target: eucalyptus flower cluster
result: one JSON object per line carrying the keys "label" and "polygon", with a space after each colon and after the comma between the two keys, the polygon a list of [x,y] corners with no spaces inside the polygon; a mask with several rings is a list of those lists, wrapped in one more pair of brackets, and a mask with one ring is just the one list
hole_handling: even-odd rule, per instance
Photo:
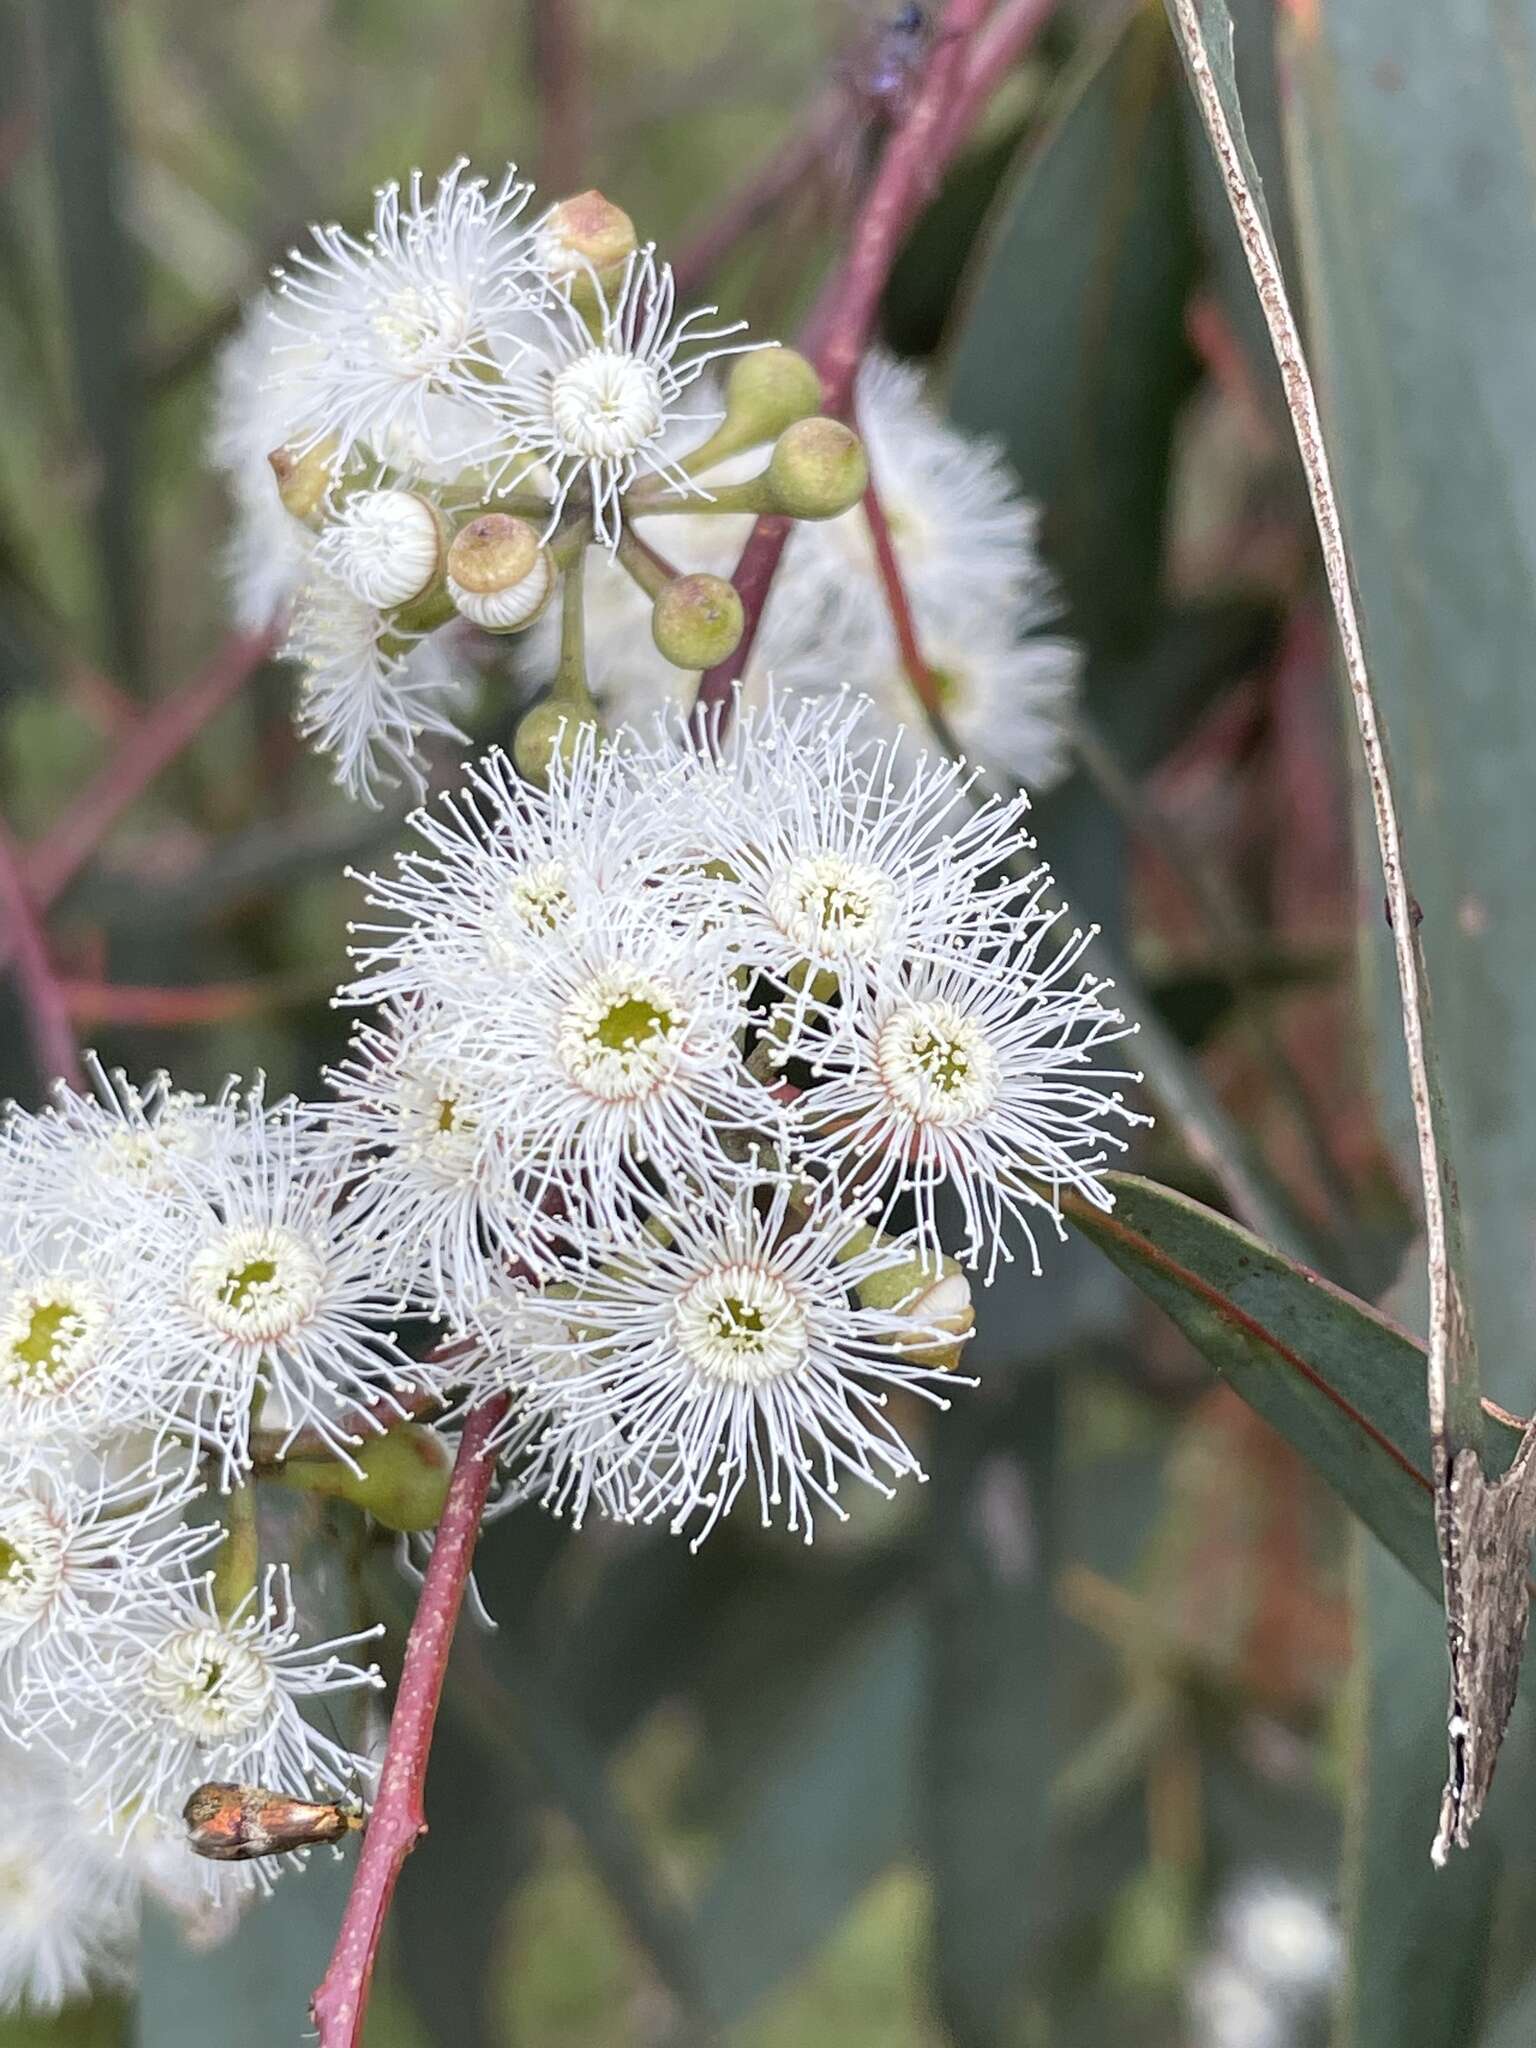
{"label": "eucalyptus flower cluster", "polygon": [[[317,227],[252,310],[222,359],[213,456],[231,484],[237,516],[231,559],[238,616],[255,629],[280,616],[300,675],[297,722],[351,793],[372,802],[401,779],[421,790],[423,743],[463,739],[454,720],[472,682],[467,647],[477,633],[516,634],[531,628],[592,551],[635,580],[658,658],[693,670],[730,658],[743,631],[741,604],[722,576],[669,571],[633,534],[638,514],[777,512],[808,520],[836,517],[859,499],[868,475],[857,435],[818,416],[820,381],[802,358],[742,339],[742,323],[716,324],[713,309],[679,311],[672,274],[622,211],[593,191],[540,210],[513,167],[493,186],[458,163],[430,189],[419,174],[378,192],[372,228],[361,239],[338,226]],[[571,672],[553,679],[566,709],[586,709],[585,685]],[[743,456],[757,473],[726,488],[704,477]],[[724,358],[736,358],[721,391],[705,374]]]}
{"label": "eucalyptus flower cluster", "polygon": [[401,1289],[454,1333],[446,1374],[476,1399],[508,1398],[496,1441],[515,1455],[509,1498],[669,1525],[699,1542],[748,1488],[761,1516],[805,1535],[852,1478],[884,1491],[920,1463],[895,1421],[894,1394],[940,1405],[972,1322],[968,1279],[1022,1254],[1038,1272],[1040,1231],[1059,1232],[1062,1191],[1108,1206],[1100,1170],[1136,1117],[1103,1054],[1128,1028],[1083,960],[1090,934],[1068,928],[1024,827],[1024,799],[981,799],[962,765],[863,736],[853,700],[750,706],[699,749],[670,721],[605,742],[590,723],[562,735],[540,788],[495,754],[414,823],[419,843],[367,884],[372,913],[353,929],[357,973],[343,999],[377,1008],[336,1073],[336,1126],[358,1145],[358,1191]]}
{"label": "eucalyptus flower cluster", "polygon": [[43,1113],[10,1112],[0,1153],[0,1695],[5,1701],[5,1746],[0,1751],[0,1855],[8,1908],[0,1920],[0,2003],[50,2007],[129,1971],[141,1895],[154,1892],[202,1939],[222,1932],[269,1867],[201,1862],[190,1850],[182,1809],[206,1781],[252,1782],[297,1799],[351,1797],[370,1782],[371,1764],[304,1716],[324,1696],[371,1691],[381,1681],[353,1652],[374,1630],[313,1644],[301,1628],[287,1569],[244,1556],[227,1503],[245,1492],[262,1440],[290,1448],[304,1430],[350,1455],[337,1418],[360,1402],[384,1429],[415,1371],[395,1340],[371,1249],[334,1202],[332,1140],[309,1113],[232,1087],[212,1103],[177,1090],[161,1075],[142,1090],[96,1067],[91,1094],[60,1086]]}

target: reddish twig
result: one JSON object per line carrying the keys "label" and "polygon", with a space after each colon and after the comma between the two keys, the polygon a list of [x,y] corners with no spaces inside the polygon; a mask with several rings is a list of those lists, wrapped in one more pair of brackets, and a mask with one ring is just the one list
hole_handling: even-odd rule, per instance
{"label": "reddish twig", "polygon": [[848,255],[837,277],[817,358],[826,412],[844,417],[850,404],[857,366],[875,319],[881,295],[904,236],[941,175],[947,146],[960,135],[951,118],[951,104],[966,70],[972,40],[988,11],[989,0],[949,0],[907,117],[893,130],[854,228]]}
{"label": "reddish twig", "polygon": [[35,1056],[44,1081],[59,1077],[83,1087],[83,1075],[66,996],[52,968],[44,932],[21,873],[16,846],[7,828],[0,826],[0,918],[14,963]]}
{"label": "reddish twig", "polygon": [[961,751],[948,723],[939,694],[938,679],[922,652],[910,603],[884,509],[872,480],[863,499],[863,509],[870,532],[880,579],[905,674],[937,739],[946,752],[957,759]]}
{"label": "reddish twig", "polygon": [[70,1013],[79,1024],[135,1028],[186,1028],[211,1025],[260,1013],[282,1004],[307,999],[326,986],[310,975],[282,975],[244,981],[213,982],[192,986],[122,985],[98,979],[67,978],[60,985]]}
{"label": "reddish twig", "polygon": [[981,28],[971,46],[969,58],[946,115],[941,152],[947,163],[968,137],[1000,82],[1032,45],[1059,5],[1059,0],[1004,0]]}
{"label": "reddish twig", "polygon": [[424,1782],[449,1654],[494,1465],[486,1444],[510,1405],[506,1395],[475,1408],[467,1418],[408,1641],[377,1794],[335,1948],[310,2007],[322,2048],[356,2048],[361,2039],[372,1975],[387,1913],[401,1868],[426,1828]]}
{"label": "reddish twig", "polygon": [[275,636],[270,632],[231,635],[198,674],[178,692],[147,711],[117,744],[111,761],[65,811],[56,824],[27,854],[23,870],[32,902],[46,910],[83,867],[124,812],[232,698],[272,651]]}

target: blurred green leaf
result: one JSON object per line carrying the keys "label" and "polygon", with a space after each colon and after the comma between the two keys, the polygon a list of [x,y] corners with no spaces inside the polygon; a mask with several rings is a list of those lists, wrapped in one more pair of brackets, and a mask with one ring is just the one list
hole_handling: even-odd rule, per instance
{"label": "blurred green leaf", "polygon": [[[1426,1589],[1439,1598],[1441,1581],[1431,1507],[1423,1347],[1397,1325],[1203,1205],[1135,1176],[1108,1174],[1117,1207],[1108,1215],[1075,1198],[1065,1204],[1072,1221],[1159,1305],[1241,1396],[1283,1434]],[[1516,1430],[1490,1416],[1487,1426],[1490,1471],[1506,1466],[1519,1439]]]}
{"label": "blurred green leaf", "polygon": [[99,0],[47,0],[35,6],[74,374],[80,421],[95,463],[94,507],[105,629],[103,637],[110,661],[125,679],[138,674],[144,569],[135,453],[138,383],[135,361],[138,301],[136,266],[123,220],[124,180],[109,56],[107,12]]}
{"label": "blurred green leaf", "polygon": [[979,266],[961,297],[948,365],[949,406],[958,425],[1000,436],[1028,494],[1044,506],[1044,550],[1066,589],[1070,625],[1097,654],[1124,656],[1146,643],[1162,584],[1164,523],[1174,418],[1192,383],[1194,363],[1184,335],[1184,308],[1197,261],[1183,150],[1178,65],[1161,10],[1146,4],[1070,72],[1039,148],[1027,144],[1023,169],[979,248]]}
{"label": "blurred green leaf", "polygon": [[1357,1535],[1357,1663],[1350,1706],[1360,1737],[1352,1746],[1345,1883],[1347,1938],[1344,1985],[1335,2048],[1441,2048],[1475,2038],[1501,1860],[1492,1841],[1438,1871],[1427,1856],[1444,1778],[1446,1659],[1440,1618],[1432,1600],[1369,1535]]}
{"label": "blurred green leaf", "polygon": [[696,1929],[708,2005],[723,2021],[735,2021],[811,1957],[865,1887],[911,1843],[911,1790],[921,1690],[921,1636],[912,1609],[904,1605],[886,1613],[849,1652],[775,1743],[764,1747],[753,1784],[723,1844],[718,1866],[698,1906]]}
{"label": "blurred green leaf", "polygon": [[1053,1512],[1058,1394],[1056,1374],[1037,1372],[973,1394],[961,1415],[951,1415],[935,1445],[930,1514],[935,1540],[924,1604],[928,1641],[926,1722],[922,1758],[922,1840],[934,1887],[934,1981],[938,2007],[957,2048],[987,2048],[1007,2040],[1022,1994],[1046,1843],[1051,1782],[1057,1761],[1052,1729]]}
{"label": "blurred green leaf", "polygon": [[[1536,1239],[1536,1102],[1529,1080],[1536,1049],[1536,809],[1536,695],[1527,684],[1536,619],[1536,389],[1530,342],[1536,331],[1536,195],[1531,58],[1536,12],[1528,0],[1465,0],[1453,9],[1407,9],[1388,0],[1357,0],[1350,6],[1289,10],[1284,49],[1295,210],[1331,452],[1379,702],[1392,747],[1398,808],[1424,915],[1421,936],[1434,997],[1434,1025],[1467,1240],[1469,1288],[1488,1393],[1521,1409],[1532,1401],[1530,1248]],[[1401,1059],[1391,968],[1380,953],[1381,1043],[1395,1067]],[[1406,1091],[1391,1104],[1408,1139]]]}

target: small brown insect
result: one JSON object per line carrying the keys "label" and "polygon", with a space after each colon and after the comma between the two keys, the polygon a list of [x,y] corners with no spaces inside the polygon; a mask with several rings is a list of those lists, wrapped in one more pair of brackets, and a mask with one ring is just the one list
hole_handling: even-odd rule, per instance
{"label": "small brown insect", "polygon": [[334,1844],[363,1826],[362,1803],[352,1800],[324,1803],[307,1802],[254,1786],[213,1781],[196,1788],[182,1809],[191,1849],[202,1857],[220,1861],[244,1861],[288,1853],[319,1844]]}

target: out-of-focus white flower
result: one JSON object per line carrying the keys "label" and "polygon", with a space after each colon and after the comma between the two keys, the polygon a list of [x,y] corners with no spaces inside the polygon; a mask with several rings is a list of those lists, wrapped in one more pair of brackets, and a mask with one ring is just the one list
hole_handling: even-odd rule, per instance
{"label": "out-of-focus white flower", "polygon": [[851,1250],[858,1219],[832,1212],[805,1219],[792,1214],[788,1182],[731,1181],[718,1173],[667,1225],[664,1237],[613,1255],[572,1290],[524,1303],[520,1350],[535,1387],[548,1384],[549,1429],[535,1444],[550,1478],[591,1467],[625,1490],[631,1515],[668,1517],[677,1532],[696,1522],[695,1548],[750,1484],[766,1526],[782,1506],[787,1526],[811,1540],[817,1504],[844,1519],[837,1491],[849,1477],[889,1494],[889,1480],[921,1472],[917,1458],[887,1416],[887,1392],[898,1387],[947,1406],[936,1385],[944,1376],[903,1356],[953,1335],[917,1326],[897,1310],[866,1307],[857,1298],[858,1287],[912,1258],[909,1245]]}
{"label": "out-of-focus white flower", "polygon": [[442,631],[426,636],[401,631],[390,617],[316,564],[295,597],[288,641],[281,652],[302,668],[295,722],[301,734],[332,761],[337,783],[377,809],[381,790],[396,787],[402,779],[420,795],[425,788],[419,745],[426,735],[462,743],[464,736],[449,717],[449,708],[464,692],[466,680]]}
{"label": "out-of-focus white flower", "polygon": [[648,246],[631,254],[618,286],[603,296],[602,320],[594,332],[568,292],[553,295],[539,310],[542,338],[493,385],[472,368],[466,388],[494,411],[497,427],[479,453],[498,490],[530,481],[552,489],[551,531],[574,486],[583,479],[590,493],[595,537],[610,547],[617,545],[621,524],[619,496],[642,476],[655,476],[682,493],[709,496],[667,450],[681,425],[699,442],[720,416],[715,410],[685,410],[686,395],[712,361],[735,350],[722,344],[745,323],[705,328],[714,307],[676,317],[673,275]]}
{"label": "out-of-focus white flower", "polygon": [[1224,1949],[1248,1974],[1293,1997],[1321,1992],[1334,1979],[1342,1962],[1342,1940],[1337,1922],[1319,1895],[1276,1873],[1249,1872],[1231,1886],[1222,1899],[1218,1916],[1218,1935]]}
{"label": "out-of-focus white flower", "polygon": [[81,1705],[85,1725],[71,1732],[71,1760],[82,1800],[108,1814],[110,1825],[129,1830],[145,1812],[173,1819],[197,1785],[214,1778],[256,1784],[297,1797],[351,1790],[370,1776],[367,1762],[305,1721],[300,1702],[383,1684],[375,1666],[361,1668],[339,1654],[380,1634],[378,1629],[302,1647],[286,1568],[275,1567],[228,1620],[218,1613],[209,1577],[184,1581],[123,1615],[116,1636],[92,1672],[90,1690]]}
{"label": "out-of-focus white flower", "polygon": [[868,984],[857,992],[824,1058],[826,1076],[806,1099],[811,1149],[840,1187],[883,1197],[887,1212],[902,1195],[912,1196],[922,1243],[939,1245],[936,1202],[942,1186],[954,1190],[965,1224],[964,1258],[972,1267],[984,1261],[989,1281],[1013,1231],[1027,1244],[1034,1271],[1040,1270],[1033,1220],[1043,1216],[1062,1232],[1056,1198],[1068,1187],[1103,1209],[1113,1205],[1098,1176],[1111,1152],[1125,1149],[1113,1126],[1147,1122],[1106,1084],[1137,1076],[1098,1064],[1100,1050],[1130,1032],[1121,1013],[1104,1006],[1105,983],[1080,969],[1092,932],[1057,933],[1062,915],[1039,904],[1048,877],[1013,900],[1000,899],[995,922],[959,939],[948,958],[882,959]]}
{"label": "out-of-focus white flower", "polygon": [[1192,2028],[1192,2048],[1292,2048],[1294,2037],[1286,2016],[1263,1986],[1246,1975],[1231,1959],[1219,1954],[1203,1957],[1192,1971],[1189,1988],[1189,2009]]}
{"label": "out-of-focus white flower", "polygon": [[309,413],[307,378],[323,359],[323,346],[312,338],[305,345],[280,325],[270,300],[264,296],[249,305],[236,332],[221,348],[216,364],[214,414],[208,447],[211,464],[226,479],[234,518],[226,553],[226,572],[235,620],[244,630],[259,631],[284,614],[305,573],[314,538],[310,530],[284,507],[269,460],[272,453],[304,434]]}
{"label": "out-of-focus white flower", "polygon": [[337,1144],[292,1104],[265,1105],[259,1088],[243,1099],[229,1092],[220,1105],[230,1141],[226,1155],[200,1164],[196,1183],[201,1202],[147,1216],[140,1250],[154,1290],[143,1337],[182,1392],[183,1427],[222,1459],[226,1474],[247,1464],[252,1410],[260,1396],[263,1425],[291,1436],[312,1427],[344,1458],[349,1438],[338,1419],[351,1403],[378,1412],[380,1429],[398,1408],[393,1393],[418,1381],[417,1370],[382,1325],[395,1304],[369,1236],[338,1208]]}
{"label": "out-of-focus white flower", "polygon": [[73,1807],[67,1775],[37,1753],[0,1741],[0,2012],[22,2007],[49,2013],[94,1991],[121,1988],[132,1982],[138,1935],[138,1887],[133,1873]]}
{"label": "out-of-focus white flower", "polygon": [[[496,185],[466,176],[467,160],[459,160],[428,194],[420,171],[413,172],[405,193],[393,182],[377,191],[372,230],[361,240],[334,224],[312,230],[319,254],[297,249],[277,279],[274,319],[289,330],[288,348],[300,358],[312,436],[335,436],[339,461],[360,457],[411,475],[441,474],[463,463],[486,427],[475,397],[493,376],[514,362],[530,337],[529,309],[545,292],[532,231],[520,219],[532,189],[510,166]],[[318,361],[312,353],[316,336],[324,343]]]}

